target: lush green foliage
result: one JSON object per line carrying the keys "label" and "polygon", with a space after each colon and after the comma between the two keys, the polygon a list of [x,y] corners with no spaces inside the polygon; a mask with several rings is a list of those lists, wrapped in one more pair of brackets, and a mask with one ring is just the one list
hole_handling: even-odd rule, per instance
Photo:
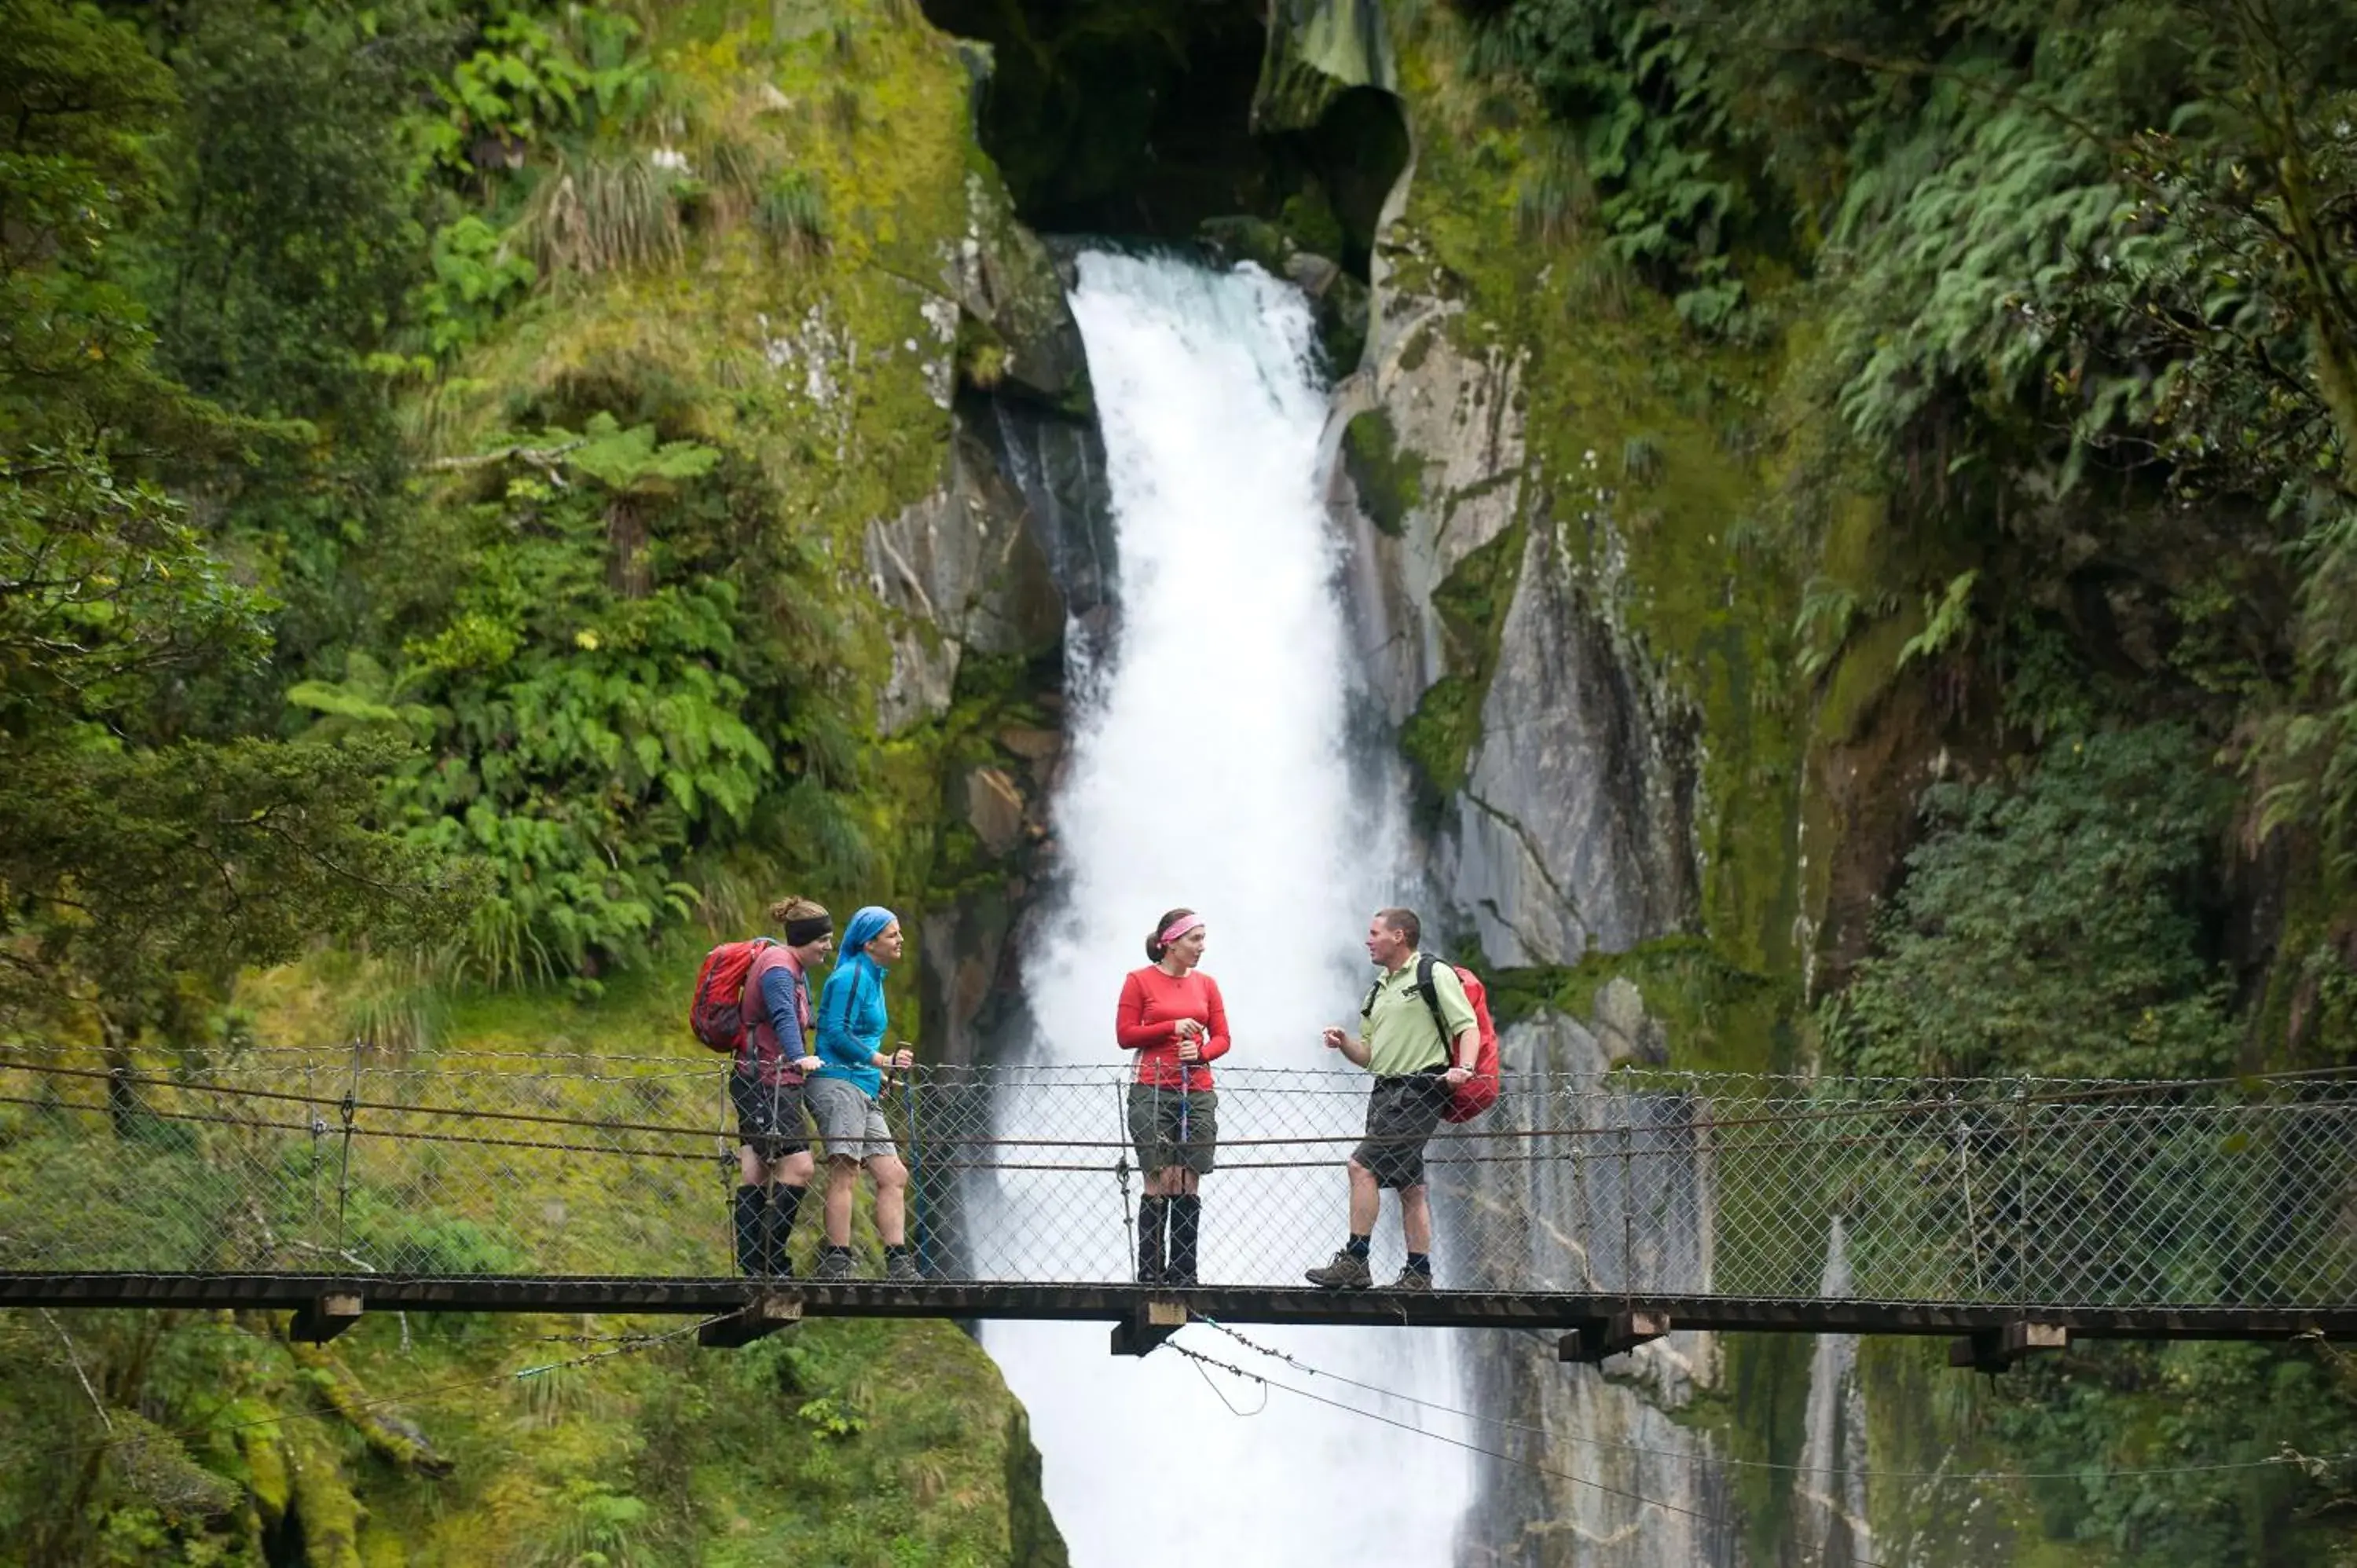
{"label": "lush green foliage", "polygon": [[[2093,1543],[2109,1563],[2180,1568],[2185,1564],[2341,1561],[2327,1554],[2345,1548],[2335,1515],[2348,1505],[2349,1455],[2357,1446],[2357,1406],[2350,1399],[2352,1368],[2329,1346],[2308,1347],[2287,1354],[2256,1345],[2106,1346],[2072,1356],[2067,1366],[2028,1366],[1995,1409],[1993,1425],[2042,1477],[2031,1490],[2041,1525],[2052,1539]],[[2160,1476],[2114,1476],[2083,1464],[2091,1451],[2115,1455],[2121,1469],[2175,1470]],[[2204,1470],[2202,1466],[2287,1457],[2299,1462],[2236,1471]]]}
{"label": "lush green foliage", "polygon": [[[1449,0],[1429,39],[1472,36],[1434,89],[1481,168],[1498,166],[1544,266],[1499,272],[1553,297],[1534,307],[1480,279],[1493,320],[1590,349],[1594,318],[1634,315],[1632,360],[1655,351],[1660,305],[1598,284],[1598,257],[1679,306],[1689,345],[1652,384],[1691,392],[1721,366],[1768,389],[1765,420],[1717,386],[1678,413],[1749,425],[1740,522],[1723,506],[1678,535],[1633,509],[1618,532],[1638,583],[1631,613],[1681,690],[1706,704],[1712,752],[1771,756],[1753,736],[1798,702],[1802,892],[1826,1063],[1873,1073],[2200,1074],[2348,1058],[2357,909],[2349,894],[2357,818],[2357,489],[2350,480],[2357,357],[2357,41],[2345,4],[2285,0],[2226,6],[2129,0],[2054,8],[1979,0],[1928,8],[1842,0]],[[1957,1433],[1913,1401],[1878,1419],[1987,1447],[1991,1466],[2083,1471],[2037,1488],[2035,1523],[2101,1561],[2296,1563],[2328,1560],[2346,1477],[2104,1477],[2093,1468],[2347,1444],[2352,1388],[2332,1358],[2260,1349],[2098,1354],[2010,1385],[1992,1429]],[[1655,599],[1735,585],[1766,566],[1800,589],[1770,622],[1653,612]],[[1543,463],[1559,482],[1578,451],[1655,417],[1633,392],[1616,428],[1582,369],[1562,416],[1587,428]],[[1791,833],[1755,775],[1710,779],[1718,820]],[[1879,796],[1929,773],[1941,781],[1902,824]],[[1723,279],[1742,288],[1731,311],[1694,297]],[[1534,456],[1549,390],[1530,375]],[[1732,673],[1723,692],[1692,676],[1722,657]],[[1447,263],[1471,271],[1462,233]]]}
{"label": "lush green foliage", "polygon": [[318,934],[371,929],[391,942],[417,939],[442,917],[432,862],[373,822],[384,750],[199,735],[190,689],[253,672],[270,644],[268,599],[242,585],[182,507],[148,478],[167,443],[201,454],[237,424],[156,373],[141,313],[114,274],[116,234],[154,203],[143,141],[171,100],[167,83],[134,37],[91,13],[19,5],[7,13],[13,46],[0,104],[11,137],[0,158],[0,1028],[94,1021],[113,1044],[151,1025],[187,1030],[244,964],[285,960]]}
{"label": "lush green foliage", "polygon": [[712,473],[719,454],[694,442],[658,443],[652,426],[625,428],[600,413],[578,435],[554,428],[509,445],[484,474],[505,479],[499,497],[438,513],[425,539],[451,569],[417,607],[414,627],[390,669],[360,650],[350,655],[344,682],[305,681],[287,693],[330,734],[375,729],[406,734],[423,747],[401,773],[393,793],[422,844],[490,864],[496,888],[476,911],[468,955],[488,980],[580,974],[640,949],[662,915],[683,916],[694,891],[676,880],[681,854],[718,830],[742,827],[774,770],[774,755],[750,725],[738,588],[708,532],[701,545],[653,526],[674,516],[678,491]]}
{"label": "lush green foliage", "polygon": [[[2265,831],[2347,852],[2357,843],[2357,621],[2350,447],[2357,439],[2357,44],[2341,5],[2298,0],[2221,8],[2152,0],[2117,0],[2059,14],[1988,0],[1933,10],[1826,0],[1659,6],[1618,0],[1469,0],[1482,64],[1522,76],[1566,130],[1574,175],[1549,187],[1590,191],[1599,233],[1700,322],[1684,291],[1803,268],[1812,286],[1749,295],[1748,320],[1810,318],[1814,347],[1807,381],[1846,436],[1814,459],[1828,467],[1887,475],[1918,578],[1900,584],[1830,583],[1803,630],[1813,673],[1827,671],[1856,628],[1927,602],[1940,648],[1914,639],[1908,662],[1988,673],[1996,629],[2024,615],[2077,620],[2073,596],[2100,582],[2165,644],[2207,639],[2219,626],[2193,624],[2227,581],[2264,654],[2236,650],[2235,698]],[[2072,627],[2076,659],[2092,671],[2111,657],[2094,628]],[[2302,563],[2300,579],[2232,566],[2288,554]],[[2164,648],[2181,673],[2216,685],[2222,673]],[[1736,169],[1746,200],[1707,193]]]}
{"label": "lush green foliage", "polygon": [[[17,718],[48,713],[104,728],[24,780],[102,766],[128,726],[156,742],[307,733],[327,816],[366,836],[371,813],[404,825],[404,864],[478,864],[490,877],[453,971],[495,980],[587,976],[634,957],[691,902],[683,863],[790,811],[805,820],[808,867],[846,875],[865,864],[862,833],[825,793],[854,771],[833,683],[834,628],[791,578],[813,568],[814,544],[760,526],[780,502],[770,479],[585,399],[518,412],[581,427],[478,435],[484,456],[447,459],[432,489],[418,486],[395,411],[554,280],[675,259],[692,225],[745,218],[779,251],[803,259],[826,247],[830,223],[818,189],[679,95],[670,98],[637,20],[616,9],[409,0],[371,7],[242,0],[161,8],[142,40],[91,11],[20,0],[0,79],[16,129],[1,224],[9,562],[5,696]],[[38,668],[37,650],[69,647],[74,668]],[[11,889],[36,901],[61,891],[12,877]],[[365,770],[328,764],[338,746],[367,756]],[[78,713],[50,700],[69,684],[82,694]]]}
{"label": "lush green foliage", "polygon": [[2199,880],[2222,822],[2223,791],[2190,735],[2161,727],[2058,738],[2019,781],[1934,785],[1923,800],[1927,834],[1909,857],[1907,877],[1881,922],[1878,947],[1836,999],[1830,1029],[1833,1053],[1846,1069],[1879,1076],[2187,1077],[2224,1068],[2231,1046],[2222,974],[2203,954]]}
{"label": "lush green foliage", "polygon": [[[944,751],[978,761],[1040,681],[1036,667],[887,742],[874,729],[886,645],[857,559],[859,531],[937,483],[950,422],[906,340],[932,328],[905,280],[937,269],[983,195],[957,58],[909,7],[846,0],[798,35],[788,14],[444,0],[188,0],[111,13],[53,0],[0,0],[0,1039],[99,1039],[109,1067],[178,1071],[270,1040],[431,1050],[421,1017],[509,1050],[675,1051],[685,924],[736,929],[781,888],[895,899],[930,886]],[[29,1562],[356,1563],[406,1551],[449,1562],[1058,1562],[1021,1423],[985,1358],[947,1327],[824,1329],[723,1362],[681,1351],[519,1379],[516,1369],[561,1359],[522,1321],[386,1318],[324,1353],[291,1347],[260,1317],[0,1319],[0,1538]],[[231,1233],[293,1265],[325,1252],[266,1197],[236,1203],[220,1174],[238,1146],[155,1116],[119,1084],[101,1135],[34,1107],[7,1112],[0,1229],[106,1225],[202,1267]],[[374,1268],[511,1273],[522,1263],[462,1208],[358,1185],[335,1247]],[[643,1216],[604,1178],[560,1162],[533,1188],[621,1266]],[[1006,881],[967,833],[949,874]],[[822,396],[808,384],[830,362],[857,366]]]}
{"label": "lush green foliage", "polygon": [[1745,288],[1733,265],[1732,248],[1749,210],[1747,174],[1733,155],[1723,83],[1698,30],[1681,27],[1663,9],[1635,0],[1519,0],[1499,8],[1480,35],[1476,58],[1484,66],[1524,69],[1548,111],[1572,133],[1541,188],[1530,193],[1525,224],[1544,236],[1566,239],[1592,230],[1608,253],[1673,295],[1679,314],[1701,329],[1720,330],[1736,324]]}
{"label": "lush green foliage", "polygon": [[391,1552],[452,1562],[670,1565],[812,1561],[1054,1568],[1062,1555],[1011,1543],[1007,1475],[1028,1441],[1020,1415],[979,1348],[950,1325],[813,1324],[726,1357],[698,1350],[691,1339],[633,1349],[629,1338],[676,1331],[677,1323],[584,1318],[551,1344],[546,1320],[483,1318],[457,1332],[420,1317],[405,1337],[393,1316],[366,1322],[328,1351],[289,1344],[263,1323],[196,1313],[16,1314],[0,1319],[0,1358],[16,1371],[0,1393],[9,1483],[0,1488],[0,1536],[26,1563],[234,1564],[382,1561]]}
{"label": "lush green foliage", "polygon": [[0,17],[10,48],[0,58],[0,107],[6,110],[5,143],[0,143],[0,437],[11,445],[103,429],[143,428],[180,410],[145,359],[149,338],[136,296],[109,272],[110,244],[155,206],[156,168],[150,139],[175,99],[171,76],[124,32],[90,8],[72,10],[41,0],[7,0]]}

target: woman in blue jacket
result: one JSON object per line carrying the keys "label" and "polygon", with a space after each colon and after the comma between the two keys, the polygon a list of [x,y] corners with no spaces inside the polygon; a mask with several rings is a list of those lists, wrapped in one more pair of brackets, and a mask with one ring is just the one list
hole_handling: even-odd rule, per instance
{"label": "woman in blue jacket", "polygon": [[819,1278],[839,1280],[854,1277],[850,1234],[857,1171],[864,1163],[875,1185],[875,1220],[886,1248],[886,1279],[908,1282],[920,1278],[905,1237],[907,1174],[878,1102],[885,1069],[909,1068],[914,1058],[907,1047],[888,1056],[881,1047],[888,1024],[883,984],[889,966],[901,957],[906,937],[891,910],[871,906],[859,909],[845,929],[838,961],[823,987],[817,1023],[816,1053],[823,1064],[805,1084],[805,1102],[826,1150],[828,1168],[823,1217],[826,1245],[820,1261]]}

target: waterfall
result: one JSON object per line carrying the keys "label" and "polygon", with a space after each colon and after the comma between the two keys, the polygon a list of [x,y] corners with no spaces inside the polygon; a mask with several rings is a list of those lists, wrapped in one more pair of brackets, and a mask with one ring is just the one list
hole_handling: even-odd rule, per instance
{"label": "waterfall", "polygon": [[[1311,312],[1297,293],[1251,267],[1220,274],[1178,260],[1084,253],[1071,305],[1082,332],[1104,438],[1120,573],[1120,630],[1110,668],[1094,671],[1054,815],[1063,879],[1060,902],[1024,957],[1033,1062],[1121,1069],[1112,1025],[1118,990],[1157,915],[1172,905],[1199,908],[1211,931],[1204,970],[1222,983],[1236,1045],[1225,1066],[1334,1068],[1318,1030],[1350,1018],[1369,976],[1360,941],[1370,909],[1399,897],[1405,857],[1396,809],[1348,753],[1344,720],[1355,673],[1317,456],[1328,404],[1313,364]],[[1464,1454],[1431,1438],[1271,1391],[1260,1415],[1232,1414],[1194,1366],[1165,1349],[1138,1360],[1111,1357],[1101,1324],[992,1324],[983,1339],[1029,1412],[1049,1503],[1079,1568],[1216,1563],[1447,1563],[1469,1482]],[[1220,1172],[1203,1181],[1205,1280],[1290,1280],[1330,1253],[1345,1233],[1345,1182],[1339,1162],[1331,1173]],[[1317,1368],[1429,1399],[1452,1401],[1451,1359],[1431,1331],[1361,1328],[1253,1332]],[[1012,1184],[996,1194],[1005,1235],[1053,1234],[1059,1269],[1084,1247],[1091,1278],[1127,1277],[1120,1205],[1108,1177],[1082,1219],[1044,1208],[1071,1196]],[[1396,1208],[1386,1204],[1377,1267],[1398,1266]],[[1194,1326],[1178,1341],[1237,1360],[1240,1348]],[[1251,1107],[1223,1094],[1222,1135],[1250,1125]],[[1415,1408],[1340,1391],[1400,1422],[1416,1423]],[[1117,1101],[1107,1088],[1105,1136],[1118,1136]],[[1227,1391],[1247,1412],[1260,1391],[1238,1384]]]}

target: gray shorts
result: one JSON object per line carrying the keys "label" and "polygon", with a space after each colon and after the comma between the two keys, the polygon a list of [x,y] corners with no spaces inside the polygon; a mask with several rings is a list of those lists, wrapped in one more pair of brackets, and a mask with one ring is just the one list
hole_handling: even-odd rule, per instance
{"label": "gray shorts", "polygon": [[1127,1126],[1141,1170],[1149,1175],[1174,1165],[1200,1176],[1213,1170],[1217,1131],[1217,1093],[1211,1090],[1186,1091],[1132,1082],[1127,1097]]}
{"label": "gray shorts", "polygon": [[897,1155],[897,1148],[881,1107],[855,1084],[840,1079],[815,1077],[806,1082],[803,1097],[829,1159],[866,1159]]}
{"label": "gray shorts", "polygon": [[1351,1155],[1354,1161],[1375,1176],[1380,1187],[1402,1189],[1425,1186],[1425,1150],[1453,1095],[1449,1084],[1437,1073],[1378,1078],[1370,1092],[1365,1137]]}

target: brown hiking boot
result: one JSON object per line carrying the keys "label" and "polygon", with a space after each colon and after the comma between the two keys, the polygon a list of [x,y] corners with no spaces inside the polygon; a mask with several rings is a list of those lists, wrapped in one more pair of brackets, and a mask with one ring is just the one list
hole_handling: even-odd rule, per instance
{"label": "brown hiking boot", "polygon": [[1393,1291],[1423,1294],[1428,1294],[1434,1290],[1434,1277],[1428,1270],[1405,1269],[1388,1288]]}
{"label": "brown hiking boot", "polygon": [[1336,1253],[1328,1265],[1305,1271],[1305,1277],[1314,1285],[1326,1289],[1367,1289],[1372,1287],[1372,1278],[1367,1261],[1353,1254],[1346,1249]]}

